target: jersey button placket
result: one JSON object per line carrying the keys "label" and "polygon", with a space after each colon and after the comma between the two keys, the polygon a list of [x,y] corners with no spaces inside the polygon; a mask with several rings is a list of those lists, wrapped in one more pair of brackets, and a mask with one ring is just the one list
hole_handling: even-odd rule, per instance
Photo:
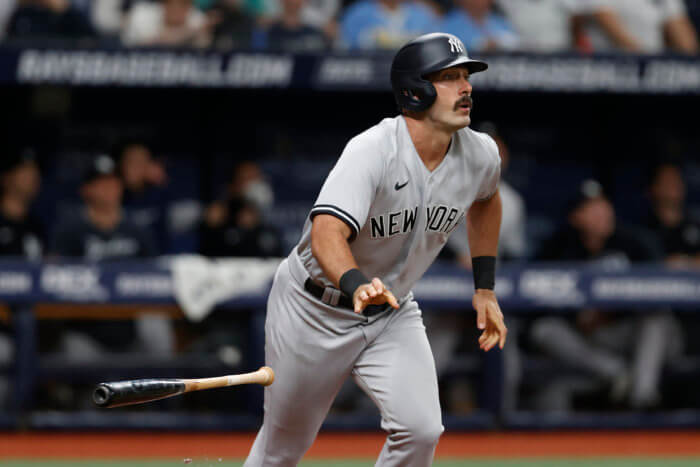
{"label": "jersey button placket", "polygon": [[432,173],[426,178],[424,197],[423,201],[424,209],[428,208],[430,202],[433,185],[433,178]]}

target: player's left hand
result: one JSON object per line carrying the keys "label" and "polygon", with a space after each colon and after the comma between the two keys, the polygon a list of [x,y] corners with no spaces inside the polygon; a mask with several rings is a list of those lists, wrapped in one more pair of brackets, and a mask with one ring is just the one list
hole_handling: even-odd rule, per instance
{"label": "player's left hand", "polygon": [[479,339],[480,348],[485,351],[490,351],[497,343],[502,350],[506,341],[507,329],[504,322],[504,316],[499,307],[495,293],[491,290],[483,289],[477,289],[473,297],[473,306],[477,313],[477,327],[483,331]]}

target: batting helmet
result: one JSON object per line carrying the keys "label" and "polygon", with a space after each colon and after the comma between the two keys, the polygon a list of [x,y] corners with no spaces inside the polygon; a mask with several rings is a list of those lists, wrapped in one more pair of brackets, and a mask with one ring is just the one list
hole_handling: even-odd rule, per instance
{"label": "batting helmet", "polygon": [[427,109],[436,101],[437,91],[431,82],[424,78],[427,74],[457,65],[465,64],[471,74],[487,70],[487,63],[471,59],[468,55],[462,41],[453,35],[445,33],[432,33],[424,35],[412,40],[406,44],[398,51],[393,60],[391,70],[391,80],[394,96],[399,107],[414,111],[422,111]]}

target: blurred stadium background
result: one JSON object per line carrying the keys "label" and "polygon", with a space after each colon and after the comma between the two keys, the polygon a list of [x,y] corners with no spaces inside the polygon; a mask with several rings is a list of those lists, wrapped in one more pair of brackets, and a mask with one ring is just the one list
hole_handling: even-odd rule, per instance
{"label": "blurred stadium background", "polygon": [[[1,0],[0,5],[0,403],[0,465],[240,465],[261,419],[262,389],[249,387],[208,391],[136,407],[97,411],[90,400],[93,384],[108,380],[156,377],[197,377],[251,371],[263,364],[262,331],[266,293],[274,266],[293,247],[322,181],[350,137],[396,112],[387,77],[393,51],[412,36],[439,30],[460,35],[471,54],[489,62],[489,72],[474,78],[474,127],[497,138],[506,167],[502,189],[505,213],[497,290],[511,330],[506,351],[481,355],[477,349],[470,303],[471,280],[464,237],[457,234],[417,289],[437,363],[446,431],[435,465],[528,466],[681,466],[700,465],[700,143],[697,112],[700,90],[697,29],[700,25],[700,0]],[[342,389],[307,465],[371,465],[382,443],[377,412],[356,387]]]}

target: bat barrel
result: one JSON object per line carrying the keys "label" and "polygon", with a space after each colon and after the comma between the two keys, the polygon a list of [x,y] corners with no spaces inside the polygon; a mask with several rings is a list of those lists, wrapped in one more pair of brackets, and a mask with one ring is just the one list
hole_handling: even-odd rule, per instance
{"label": "bat barrel", "polygon": [[185,391],[185,384],[182,380],[174,379],[145,379],[138,380],[104,383],[99,384],[93,392],[93,401],[98,407],[108,408],[141,403],[165,398],[180,394]]}

